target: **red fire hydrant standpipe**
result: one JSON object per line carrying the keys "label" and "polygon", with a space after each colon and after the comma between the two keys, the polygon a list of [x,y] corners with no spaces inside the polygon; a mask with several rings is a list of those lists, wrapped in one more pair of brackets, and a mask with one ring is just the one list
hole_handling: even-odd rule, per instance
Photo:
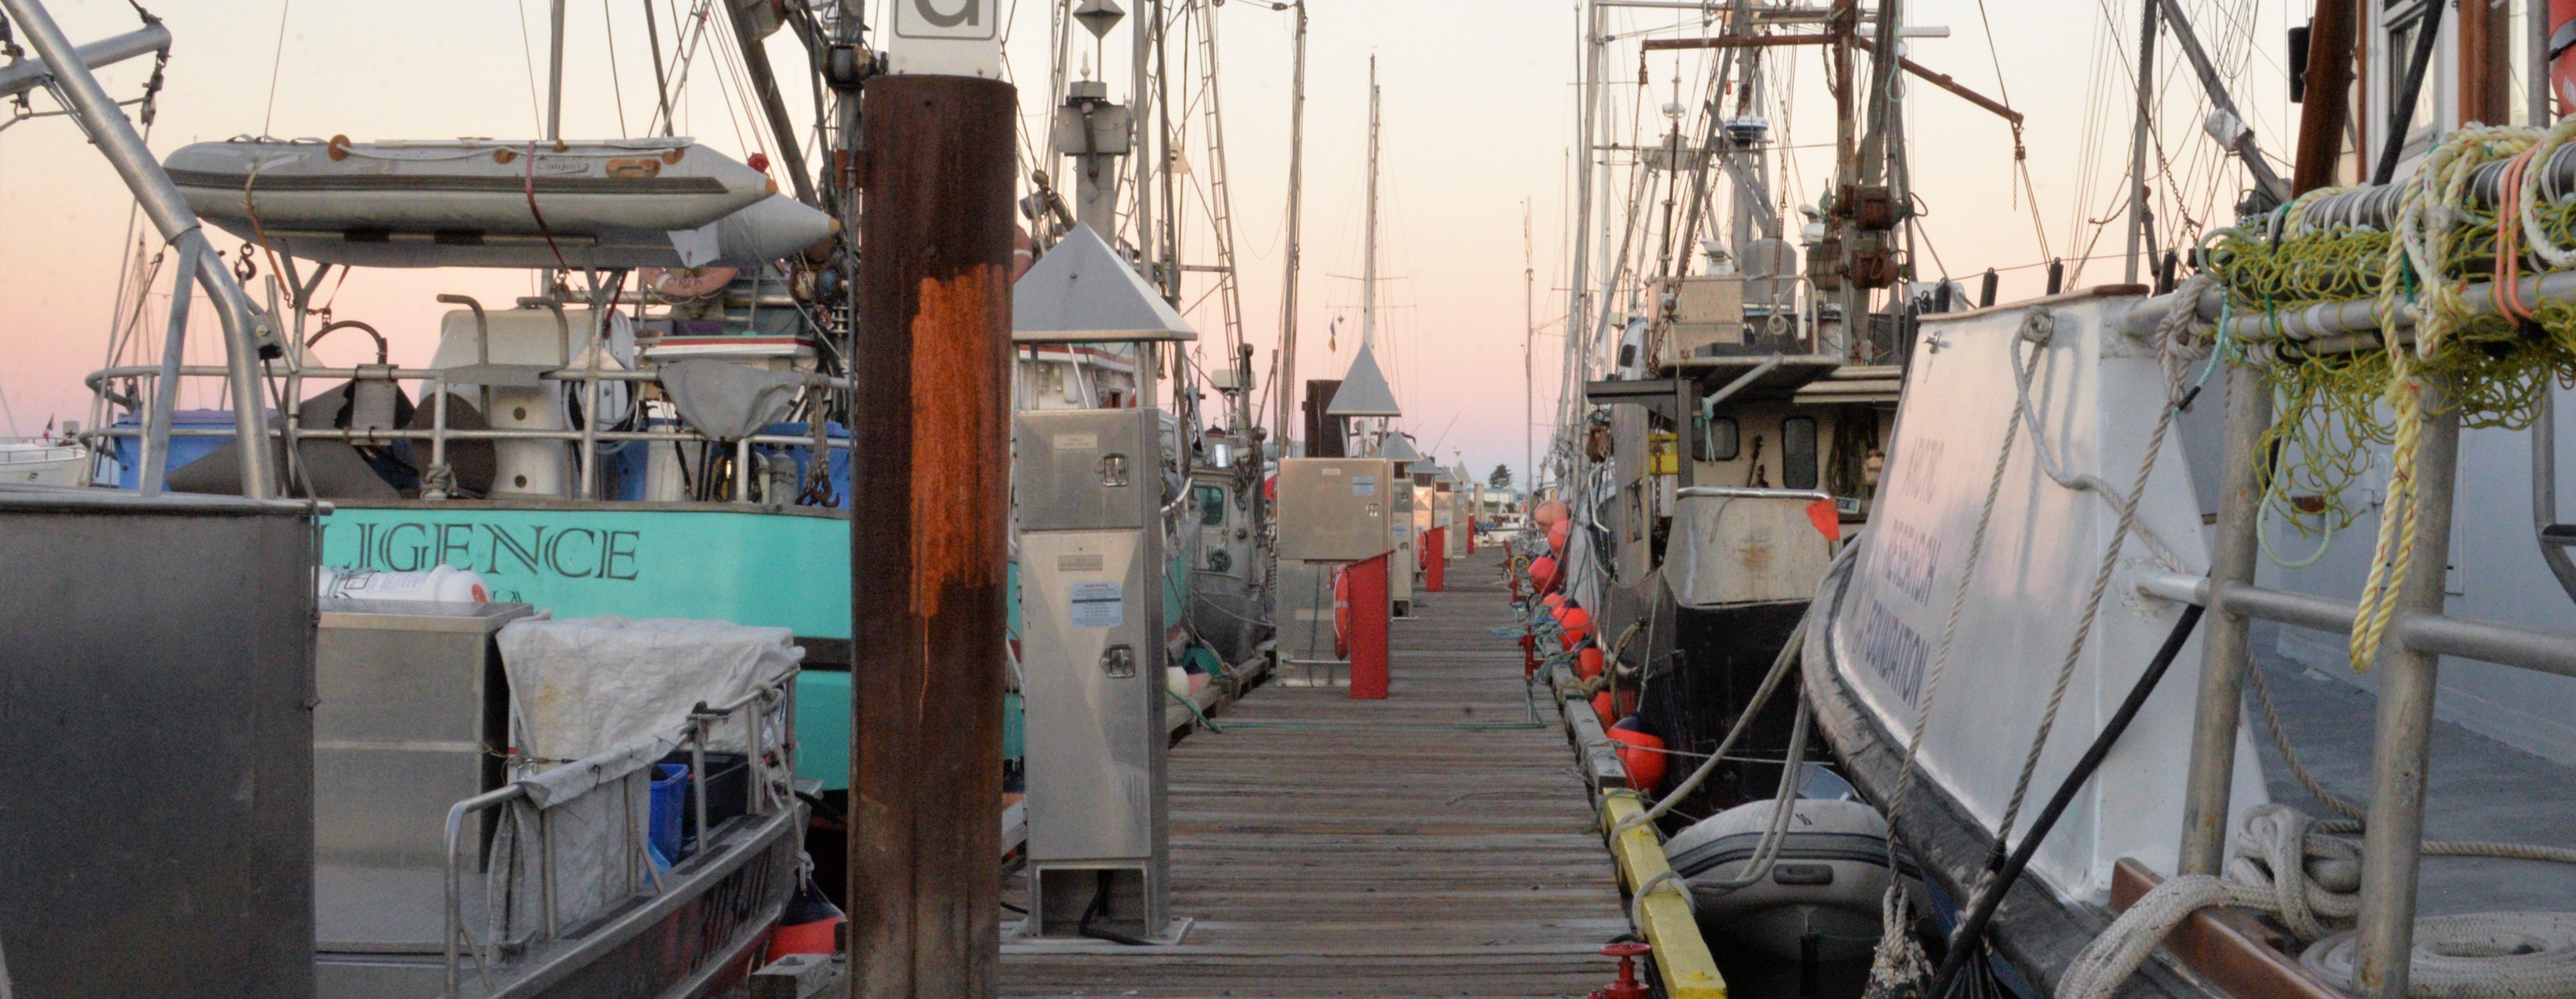
{"label": "red fire hydrant standpipe", "polygon": [[1389,598],[1391,559],[1386,553],[1350,565],[1346,571],[1348,586],[1349,635],[1348,652],[1350,681],[1349,696],[1355,699],[1385,699],[1388,695],[1389,671]]}
{"label": "red fire hydrant standpipe", "polygon": [[1446,533],[1448,527],[1433,527],[1424,535],[1421,557],[1425,572],[1424,587],[1426,592],[1445,592]]}
{"label": "red fire hydrant standpipe", "polygon": [[1640,942],[1622,942],[1605,945],[1601,950],[1601,954],[1617,957],[1620,961],[1616,980],[1604,988],[1591,993],[1592,999],[1649,999],[1649,989],[1635,977],[1635,959],[1651,952],[1650,945]]}

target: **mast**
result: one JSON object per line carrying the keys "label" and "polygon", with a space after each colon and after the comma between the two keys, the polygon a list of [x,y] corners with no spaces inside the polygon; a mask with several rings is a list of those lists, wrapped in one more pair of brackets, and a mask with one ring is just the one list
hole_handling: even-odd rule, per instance
{"label": "mast", "polygon": [[[1178,227],[1179,206],[1172,166],[1173,157],[1172,100],[1166,99],[1156,103],[1160,154],[1154,164],[1161,178],[1159,189],[1162,198],[1159,285],[1167,302],[1177,308],[1180,304],[1179,232]],[[1152,29],[1154,44],[1154,86],[1168,98],[1168,18],[1164,0],[1154,0],[1152,8]],[[1177,345],[1174,350],[1174,376],[1177,383],[1184,375]],[[1188,405],[1189,395],[1184,392],[1175,395],[1176,411]],[[1140,190],[1140,202],[1147,196]]]}
{"label": "mast", "polygon": [[566,18],[566,0],[552,0],[550,15],[550,54],[548,84],[548,101],[545,128],[547,141],[561,143],[561,114]]}
{"label": "mast", "polygon": [[[1576,191],[1573,208],[1575,226],[1571,248],[1572,267],[1569,280],[1564,365],[1565,390],[1559,401],[1560,432],[1571,435],[1575,428],[1580,384],[1589,374],[1588,355],[1584,348],[1592,327],[1589,294],[1592,229],[1595,192],[1594,158],[1597,154],[1596,140],[1599,81],[1601,74],[1603,9],[1596,0],[1587,0],[1582,17],[1579,54],[1581,63],[1575,168]],[[1579,450],[1570,450],[1568,461],[1572,461]],[[1574,477],[1570,465],[1567,478]]]}
{"label": "mast", "polygon": [[[1190,0],[1188,8],[1199,29],[1207,136],[1208,202],[1211,214],[1211,230],[1218,252],[1219,297],[1222,308],[1228,364],[1236,362],[1232,353],[1244,343],[1241,300],[1231,216],[1231,202],[1217,74],[1218,54],[1215,17],[1210,4]],[[1248,428],[1248,418],[1237,426],[1238,431]]]}
{"label": "mast", "polygon": [[1370,113],[1367,146],[1367,166],[1363,275],[1362,344],[1374,348],[1376,323],[1377,243],[1378,226],[1379,90],[1376,71],[1376,59],[1373,54],[1370,61]]}
{"label": "mast", "polygon": [[[807,170],[798,133],[789,114],[749,5],[727,4],[731,24],[743,61],[743,67],[752,82],[755,94],[775,140],[774,144],[778,159],[788,176],[797,200],[810,205],[820,205]],[[556,62],[560,73],[562,0],[556,0]]]}
{"label": "mast", "polygon": [[2130,173],[2129,217],[2123,283],[2135,283],[2139,276],[2142,245],[2147,238],[2149,189],[2146,175],[2151,109],[2154,48],[2158,27],[2158,0],[2142,0],[2142,19],[2136,75],[2136,103]]}
{"label": "mast", "polygon": [[[1157,148],[1158,135],[1146,135],[1140,129],[1133,162],[1135,245],[1139,263],[1149,282],[1159,288],[1162,284],[1154,271],[1159,262],[1153,250],[1154,232],[1151,192],[1154,188],[1154,173],[1157,157],[1169,157],[1168,148]],[[1142,123],[1153,109],[1155,79],[1151,59],[1154,31],[1149,22],[1159,17],[1158,9],[1141,9],[1133,27],[1131,121]],[[1140,362],[1139,378],[1154,377]],[[1148,348],[1139,353],[1152,353]]]}
{"label": "mast", "polygon": [[1525,300],[1524,378],[1525,410],[1524,420],[1525,458],[1523,470],[1524,510],[1528,509],[1526,499],[1538,480],[1535,464],[1534,429],[1534,344],[1536,328],[1534,306],[1534,249],[1531,232],[1531,211],[1529,201],[1524,199],[1524,238],[1525,266],[1524,270]]}
{"label": "mast", "polygon": [[1300,228],[1301,218],[1303,113],[1305,101],[1307,14],[1304,0],[1295,0],[1294,66],[1292,80],[1292,111],[1281,328],[1278,352],[1279,367],[1278,406],[1275,430],[1282,458],[1290,456],[1297,426],[1293,419],[1299,387],[1296,377],[1296,341],[1299,275],[1301,264]]}

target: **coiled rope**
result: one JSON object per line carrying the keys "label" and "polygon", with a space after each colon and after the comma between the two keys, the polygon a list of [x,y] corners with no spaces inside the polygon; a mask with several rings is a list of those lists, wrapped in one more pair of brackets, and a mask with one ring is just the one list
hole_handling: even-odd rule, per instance
{"label": "coiled rope", "polygon": [[[2300,942],[2316,942],[2302,953],[2302,963],[2340,988],[2355,989],[2356,946],[2348,927],[2360,911],[2357,876],[2319,878],[2320,871],[2352,871],[2361,854],[2358,845],[2343,836],[2358,832],[2358,823],[2317,821],[2289,806],[2268,803],[2248,810],[2233,842],[2225,876],[2187,875],[2166,880],[2129,908],[2070,963],[2058,986],[2057,999],[2107,999],[2183,919],[2204,906],[2226,905],[2274,913]],[[2417,920],[2409,973],[2410,995],[2425,999],[2561,999],[2576,995],[2576,914],[2524,912],[2429,917]],[[2445,852],[2428,843],[2426,852],[2456,855],[2461,847],[2509,847],[2522,859],[2555,859],[2572,851],[2504,844],[2443,844]]]}

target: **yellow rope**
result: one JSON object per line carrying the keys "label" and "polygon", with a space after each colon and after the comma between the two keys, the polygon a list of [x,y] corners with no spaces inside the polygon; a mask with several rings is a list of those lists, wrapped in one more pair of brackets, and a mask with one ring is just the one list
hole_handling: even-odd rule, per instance
{"label": "yellow rope", "polygon": [[[2442,385],[2442,407],[2456,409],[2467,427],[2527,428],[2552,384],[2576,385],[2576,306],[2543,301],[2528,324],[2500,315],[2471,317],[2463,290],[2495,274],[2499,224],[2515,225],[2526,272],[2576,266],[2576,243],[2576,202],[2546,204],[2539,180],[2552,150],[2576,138],[2574,120],[2551,130],[2475,127],[2456,132],[2430,152],[2402,189],[2390,231],[2311,226],[2308,209],[2333,191],[2311,192],[2278,214],[2266,231],[2232,230],[2212,239],[2206,259],[2236,316],[2265,317],[2323,302],[2370,300],[2384,330],[2402,316],[2416,327],[2412,350],[2392,339],[2387,350],[2318,355],[2280,337],[2265,338],[2239,362],[2262,365],[2280,417],[2261,439],[2262,454],[2278,456],[2259,483],[2270,507],[2311,537],[2358,521],[2346,498],[2372,467],[2375,447],[2388,447],[2390,469],[2371,566],[2349,652],[2356,670],[2368,670],[2395,612],[2395,596],[2413,563],[2416,452],[2426,417],[2429,386]],[[2505,220],[2469,201],[2469,185],[2478,167],[2533,150],[2517,217]]]}

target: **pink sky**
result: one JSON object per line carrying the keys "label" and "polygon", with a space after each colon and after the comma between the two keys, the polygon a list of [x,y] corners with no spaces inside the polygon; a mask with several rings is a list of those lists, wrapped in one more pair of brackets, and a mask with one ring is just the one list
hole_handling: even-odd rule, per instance
{"label": "pink sky", "polygon": [[[1381,353],[1417,439],[1478,472],[1522,463],[1523,204],[1530,206],[1540,323],[1560,318],[1578,9],[1574,3],[1509,0],[1311,0],[1302,377],[1337,377],[1356,345],[1368,57],[1378,55],[1384,96]],[[358,138],[524,137],[537,131],[519,16],[542,73],[544,0],[296,3],[288,13],[271,104],[271,55],[280,53],[278,0],[182,4],[159,4],[177,40],[152,144],[156,151],[247,133]],[[21,433],[86,411],[80,377],[102,361],[128,212],[127,193],[67,119],[26,120],[0,135],[0,379]],[[1911,42],[1912,57],[2027,112],[2031,167],[2053,250],[2064,255],[2077,218],[2107,212],[2101,200],[2125,158],[2127,119],[2087,110],[2124,103],[2125,59],[2103,62],[2098,26],[2111,5],[1987,0],[1995,37],[1992,57],[1975,0],[1909,3],[1909,22],[1949,26],[1952,37]],[[1246,328],[1266,371],[1276,341],[1287,147],[1290,16],[1249,0],[1219,7],[1226,123]],[[2011,184],[2010,132],[1993,116],[1919,85],[1909,115],[1926,234],[1953,275],[2006,266],[2005,297],[2037,291],[2042,257],[2025,202]],[[642,132],[653,99],[639,0],[592,3],[572,3],[566,135],[576,138]],[[338,291],[337,314],[385,329],[399,364],[427,360],[442,291],[505,300],[530,289],[523,272],[359,271]],[[2266,148],[2278,151],[2295,113],[2278,84],[2281,10],[2265,8],[2243,63],[2247,105]],[[1619,48],[1609,59],[1619,117],[1658,119],[1676,69],[1695,78],[1702,56],[1657,54],[1641,92],[1634,48]],[[680,130],[725,151],[744,152],[752,129],[705,75],[688,95]],[[1017,0],[1010,53],[1032,125],[1042,115],[1046,4]],[[1787,138],[1800,145],[1831,141],[1831,103],[1813,53],[1796,69]],[[76,41],[131,30],[135,18],[122,0],[55,0],[49,5]],[[2169,145],[2199,150],[2187,81],[2170,91]],[[1537,412],[1551,413],[1561,344],[1551,326],[1539,341]],[[1831,160],[1826,149],[1802,149],[1797,190],[1810,200]],[[1612,18],[1614,32],[1675,23],[1677,11],[1622,11]],[[114,94],[136,95],[149,65],[132,63],[101,74]],[[770,42],[782,67],[802,66],[803,53],[784,31]],[[1109,63],[1125,66],[1125,27],[1109,36]],[[1212,300],[1191,313],[1205,332],[1219,328]],[[612,88],[605,31],[616,32],[618,87]],[[1208,262],[1204,239],[1184,239],[1189,262]],[[2085,281],[2118,280],[2117,261],[2104,261]],[[1124,69],[1107,72],[1114,96],[1125,97]],[[192,337],[213,361],[211,324]],[[1328,349],[1326,328],[1343,319],[1338,351]],[[355,360],[356,339],[324,356]],[[2117,253],[2116,232],[2095,251]],[[2076,208],[2080,186],[2097,202]]]}

